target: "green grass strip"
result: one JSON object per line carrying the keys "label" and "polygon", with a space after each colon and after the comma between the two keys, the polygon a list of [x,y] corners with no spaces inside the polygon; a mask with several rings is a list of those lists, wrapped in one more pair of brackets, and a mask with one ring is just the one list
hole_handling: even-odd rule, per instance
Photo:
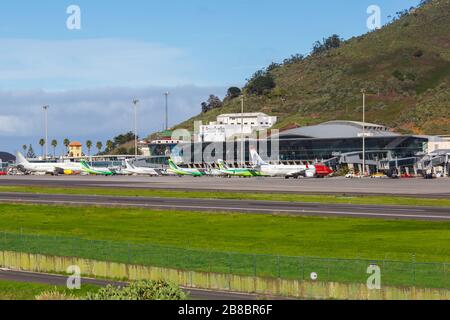
{"label": "green grass strip", "polygon": [[392,220],[351,218],[303,217],[296,216],[190,212],[183,211],[116,208],[31,205],[17,205],[1,204],[0,209],[0,231],[67,237],[118,242],[142,245],[152,245],[218,252],[233,252],[245,254],[279,255],[290,256],[309,256],[323,258],[354,258],[386,260],[396,260],[410,262],[414,254],[417,262],[450,262],[450,222]]}
{"label": "green grass strip", "polygon": [[70,290],[65,287],[61,286],[55,286],[43,284],[0,280],[0,300],[35,300],[36,296],[44,292],[52,291],[56,291],[77,297],[85,296],[89,292],[94,292],[100,289],[98,286],[88,285],[82,285],[81,290]]}
{"label": "green grass strip", "polygon": [[365,196],[360,195],[356,196],[336,195],[310,195],[278,193],[256,193],[234,192],[187,191],[167,190],[132,189],[120,188],[60,188],[52,187],[24,186],[0,186],[0,192],[12,192],[23,193],[46,194],[77,195],[119,196],[134,197],[184,198],[207,199],[257,200],[313,203],[336,204],[375,205],[425,206],[438,207],[450,207],[450,199],[417,198],[390,196]]}

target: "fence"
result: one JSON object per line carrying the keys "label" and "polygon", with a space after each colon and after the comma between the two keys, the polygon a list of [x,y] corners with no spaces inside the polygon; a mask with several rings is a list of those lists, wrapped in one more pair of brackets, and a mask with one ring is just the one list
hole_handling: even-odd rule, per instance
{"label": "fence", "polygon": [[7,251],[58,256],[73,257],[103,261],[203,272],[295,280],[309,280],[313,272],[317,274],[319,281],[366,283],[368,277],[367,268],[371,265],[378,265],[381,269],[382,284],[394,286],[411,286],[433,288],[450,288],[450,281],[448,276],[450,271],[450,264],[444,263],[427,263],[380,260],[346,259],[331,259],[307,257],[297,257],[218,252],[169,247],[146,244],[131,244],[108,241],[101,241],[73,238],[23,234],[2,232],[0,240],[0,250]]}

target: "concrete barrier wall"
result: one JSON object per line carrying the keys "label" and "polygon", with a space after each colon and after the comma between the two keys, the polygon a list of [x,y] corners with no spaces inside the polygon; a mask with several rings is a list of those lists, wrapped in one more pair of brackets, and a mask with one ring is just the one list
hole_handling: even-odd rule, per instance
{"label": "concrete barrier wall", "polygon": [[127,280],[153,280],[164,279],[186,287],[267,295],[291,297],[305,299],[384,300],[450,300],[450,290],[442,289],[432,289],[409,287],[384,287],[380,290],[369,290],[365,284],[348,283],[318,282],[253,277],[234,275],[197,272],[136,265],[128,265],[120,263],[98,261],[75,258],[50,256],[12,252],[0,252],[0,267],[34,272],[59,273],[65,273],[69,266],[76,265],[80,267],[83,275],[104,278]]}

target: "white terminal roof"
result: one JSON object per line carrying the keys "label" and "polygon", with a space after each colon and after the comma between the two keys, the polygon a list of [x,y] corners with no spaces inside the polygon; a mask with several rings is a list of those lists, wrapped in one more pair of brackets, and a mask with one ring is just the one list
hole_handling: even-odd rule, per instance
{"label": "white terminal roof", "polygon": [[[364,122],[348,121],[331,121],[317,125],[298,128],[282,132],[279,136],[285,138],[289,137],[326,139],[339,138],[351,138],[362,137]],[[374,137],[393,136],[398,136],[398,134],[389,131],[389,128],[384,126],[370,123],[365,123],[365,131]]]}
{"label": "white terminal roof", "polygon": [[223,118],[224,117],[243,117],[241,116],[248,117],[256,117],[260,116],[267,117],[268,115],[264,113],[243,113],[245,114],[239,113],[236,113],[232,114],[222,114],[217,117]]}

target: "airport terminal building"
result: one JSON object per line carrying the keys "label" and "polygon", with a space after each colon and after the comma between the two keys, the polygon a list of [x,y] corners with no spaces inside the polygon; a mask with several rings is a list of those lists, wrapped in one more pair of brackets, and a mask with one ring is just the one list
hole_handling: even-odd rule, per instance
{"label": "airport terminal building", "polygon": [[[370,171],[383,170],[390,170],[394,168],[404,167],[412,170],[425,169],[421,159],[428,154],[428,147],[438,137],[407,135],[401,135],[393,132],[384,126],[374,124],[350,121],[331,121],[317,125],[298,128],[282,132],[277,136],[272,136],[266,143],[270,153],[272,140],[277,138],[279,145],[279,158],[269,162],[286,164],[317,163],[324,163],[336,169],[346,166],[355,171],[362,172],[363,154],[363,131],[365,131],[366,163]],[[199,155],[199,151],[207,149],[215,149],[222,153],[218,158],[226,159],[229,166],[241,167],[240,143],[210,142],[191,144],[192,162],[184,164],[193,167],[214,166],[208,159],[204,159]],[[168,144],[164,146],[160,144],[149,144],[149,148],[154,160],[158,158],[161,164],[161,158],[167,156],[176,144]],[[249,152],[250,144],[254,145],[256,141],[247,141],[245,147],[245,162],[250,166],[250,157]]]}

